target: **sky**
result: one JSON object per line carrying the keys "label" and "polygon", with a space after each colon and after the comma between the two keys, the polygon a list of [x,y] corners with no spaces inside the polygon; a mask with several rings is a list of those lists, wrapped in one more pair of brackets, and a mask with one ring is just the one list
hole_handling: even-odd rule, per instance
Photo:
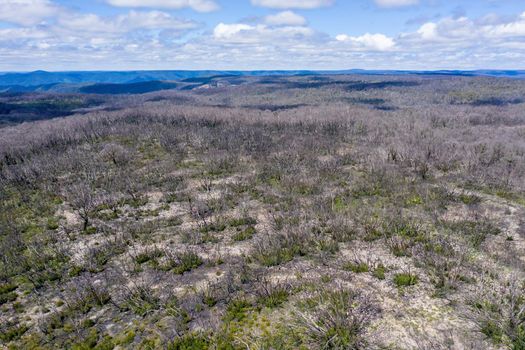
{"label": "sky", "polygon": [[0,0],[0,71],[23,71],[42,70],[59,71],[82,70],[216,70],[242,70],[313,69],[317,70],[362,69],[394,69],[417,70],[460,69],[525,69],[525,0],[82,0]]}

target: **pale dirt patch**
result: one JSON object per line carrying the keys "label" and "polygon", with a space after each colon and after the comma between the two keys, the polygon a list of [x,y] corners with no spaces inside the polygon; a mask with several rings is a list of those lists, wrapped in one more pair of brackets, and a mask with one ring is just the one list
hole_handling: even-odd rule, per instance
{"label": "pale dirt patch", "polygon": [[155,192],[150,192],[146,193],[147,198],[148,196],[148,201],[152,203],[156,203],[156,204],[160,203],[160,202],[163,197],[163,192],[157,191],[153,191]]}
{"label": "pale dirt patch", "polygon": [[55,215],[58,217],[62,217],[65,219],[67,227],[72,227],[77,226],[81,224],[81,219],[78,214],[75,213],[71,210],[64,206],[64,207],[58,210]]}
{"label": "pale dirt patch", "polygon": [[[496,223],[498,227],[503,230],[498,236],[488,236],[484,245],[487,251],[497,254],[492,258],[481,252],[477,258],[483,260],[487,259],[494,260],[494,264],[499,259],[493,259],[504,253],[512,254],[514,258],[519,260],[525,264],[525,236],[520,233],[523,218],[525,217],[525,208],[502,198],[497,196],[478,191],[458,189],[450,186],[448,190],[454,193],[463,193],[469,195],[474,195],[482,199],[480,203],[471,208],[463,204],[458,204],[448,207],[448,210],[443,214],[442,219],[448,221],[454,221],[469,220],[474,221],[486,218]],[[508,245],[512,246],[512,252],[508,253]]]}
{"label": "pale dirt patch", "polygon": [[181,203],[176,202],[169,205],[169,209],[161,211],[158,217],[166,219],[183,216],[184,215],[188,213],[187,203],[185,207],[185,205]]}
{"label": "pale dirt patch", "polygon": [[385,244],[370,243],[359,241],[340,245],[340,254],[342,262],[356,261],[368,263],[372,269],[374,265],[381,264],[390,269],[401,270],[406,271],[410,269],[414,270],[413,264],[411,259],[407,257],[396,257],[389,251]]}

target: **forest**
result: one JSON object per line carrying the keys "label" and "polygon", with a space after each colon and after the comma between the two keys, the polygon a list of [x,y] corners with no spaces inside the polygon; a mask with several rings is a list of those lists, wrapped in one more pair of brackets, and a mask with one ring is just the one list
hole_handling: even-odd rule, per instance
{"label": "forest", "polygon": [[415,74],[411,75],[302,74],[294,75],[194,77],[172,82],[138,83],[114,89],[111,83],[84,87],[74,92],[5,92],[0,94],[0,349],[228,349],[525,349],[525,80],[505,78]]}

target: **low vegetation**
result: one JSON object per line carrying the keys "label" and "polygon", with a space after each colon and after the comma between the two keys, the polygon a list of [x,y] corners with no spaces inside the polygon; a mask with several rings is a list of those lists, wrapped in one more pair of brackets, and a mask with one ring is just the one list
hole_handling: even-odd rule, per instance
{"label": "low vegetation", "polygon": [[289,77],[244,77],[238,81],[190,90],[167,90],[132,96],[64,95],[42,94],[0,96],[1,106],[21,108],[31,102],[57,105],[69,109],[100,102],[104,108],[64,118],[25,123],[0,129],[0,348],[27,349],[523,349],[525,345],[525,175],[525,111],[523,81],[491,78],[404,76],[297,76]]}

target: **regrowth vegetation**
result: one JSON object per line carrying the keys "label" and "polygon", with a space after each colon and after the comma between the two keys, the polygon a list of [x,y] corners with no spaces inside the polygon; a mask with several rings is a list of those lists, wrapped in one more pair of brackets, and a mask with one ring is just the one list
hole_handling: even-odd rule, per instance
{"label": "regrowth vegetation", "polygon": [[[522,81],[487,78],[421,77],[284,77],[244,78],[234,84],[183,91],[165,91],[133,96],[98,97],[106,109],[64,118],[0,128],[0,347],[31,349],[336,349],[434,348],[523,349],[525,342],[525,264],[525,104],[521,103],[525,85]],[[73,103],[70,95],[3,96],[4,106],[20,108],[30,100]]]}

